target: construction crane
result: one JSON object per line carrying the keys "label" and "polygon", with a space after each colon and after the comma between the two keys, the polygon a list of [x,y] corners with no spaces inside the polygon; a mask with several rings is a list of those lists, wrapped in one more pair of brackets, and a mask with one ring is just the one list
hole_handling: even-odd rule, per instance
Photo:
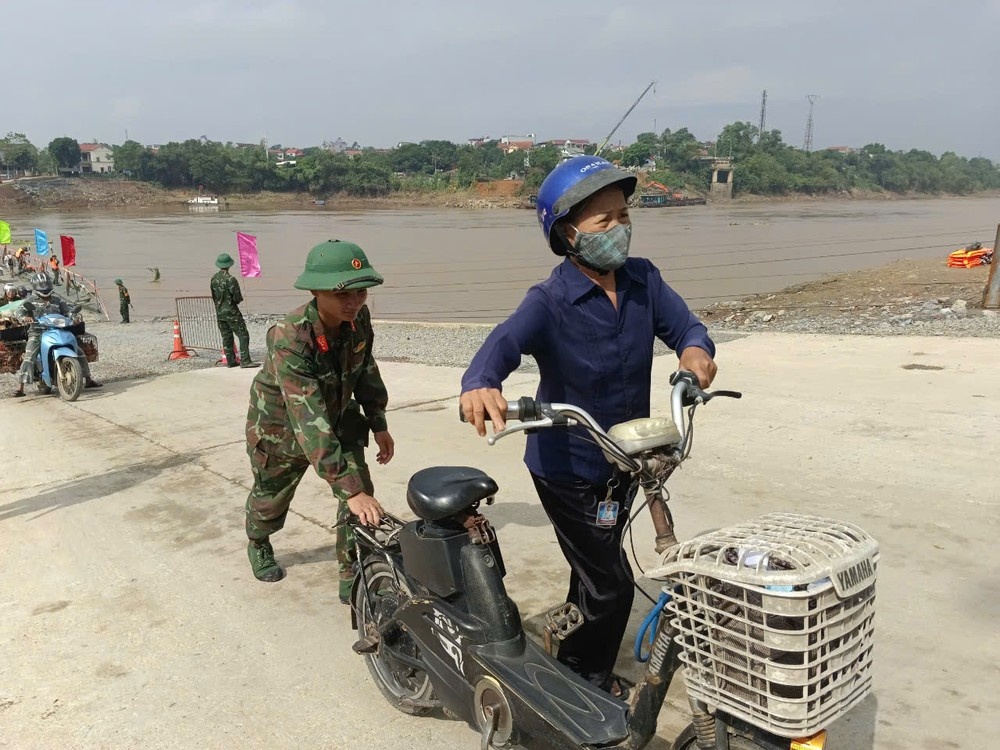
{"label": "construction crane", "polygon": [[656,85],[657,81],[653,80],[642,93],[628,109],[614,127],[597,149],[595,155],[599,156],[601,152],[606,146],[617,130],[646,94]]}

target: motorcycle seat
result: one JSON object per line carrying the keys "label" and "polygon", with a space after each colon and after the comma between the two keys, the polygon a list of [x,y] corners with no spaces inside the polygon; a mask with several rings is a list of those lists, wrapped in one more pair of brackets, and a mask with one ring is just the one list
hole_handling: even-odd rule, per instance
{"label": "motorcycle seat", "polygon": [[430,467],[417,472],[410,478],[407,489],[407,501],[410,508],[418,517],[426,521],[439,521],[466,510],[475,503],[495,495],[498,490],[496,482],[482,471],[468,467]]}

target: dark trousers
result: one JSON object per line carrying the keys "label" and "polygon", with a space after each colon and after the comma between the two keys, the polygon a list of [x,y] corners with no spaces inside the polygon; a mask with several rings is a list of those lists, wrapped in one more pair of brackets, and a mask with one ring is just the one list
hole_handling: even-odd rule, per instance
{"label": "dark trousers", "polygon": [[555,482],[531,474],[538,496],[553,525],[561,549],[572,570],[567,601],[576,605],[584,617],[584,624],[560,644],[557,659],[593,684],[608,690],[611,684],[612,672],[627,625],[634,594],[632,571],[621,550],[621,539],[631,503],[627,478],[622,479],[612,493],[612,500],[619,503],[617,523],[613,526],[598,526],[597,521],[598,505],[607,498],[607,485],[583,482]]}

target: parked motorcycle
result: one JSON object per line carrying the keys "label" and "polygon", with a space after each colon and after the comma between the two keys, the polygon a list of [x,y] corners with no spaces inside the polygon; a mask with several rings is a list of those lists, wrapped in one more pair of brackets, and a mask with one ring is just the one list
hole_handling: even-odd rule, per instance
{"label": "parked motorcycle", "polygon": [[34,324],[42,327],[39,352],[33,364],[36,387],[41,394],[50,394],[53,388],[57,388],[61,398],[69,402],[77,400],[82,392],[85,383],[80,360],[84,355],[77,352],[82,351],[79,346],[72,319],[58,314],[50,313],[39,316]]}
{"label": "parked motorcycle", "polygon": [[[504,586],[505,567],[496,534],[479,508],[492,503],[499,488],[492,478],[472,467],[434,467],[417,472],[409,482],[406,500],[418,519],[407,523],[389,514],[376,529],[352,521],[360,567],[354,587],[353,623],[360,633],[353,650],[364,656],[379,690],[398,710],[417,715],[440,709],[477,729],[481,748],[644,748],[651,739],[672,678],[683,673],[694,721],[674,740],[673,750],[817,750],[826,747],[825,728],[856,706],[871,690],[875,579],[878,559],[878,543],[855,525],[797,514],[772,514],[672,546],[650,577],[663,581],[662,614],[654,623],[643,677],[626,703],[584,680],[556,660],[548,649],[525,636],[519,612]],[[665,482],[690,453],[695,408],[718,396],[740,397],[740,393],[702,391],[691,373],[674,373],[670,419],[636,419],[604,431],[586,412],[570,404],[544,404],[527,397],[508,404],[508,418],[517,422],[489,439],[490,444],[518,431],[582,427],[631,485],[631,498],[643,487],[647,501],[630,509],[630,524],[649,502],[666,499]],[[566,603],[548,613],[545,642],[552,647],[582,623],[580,611]]]}

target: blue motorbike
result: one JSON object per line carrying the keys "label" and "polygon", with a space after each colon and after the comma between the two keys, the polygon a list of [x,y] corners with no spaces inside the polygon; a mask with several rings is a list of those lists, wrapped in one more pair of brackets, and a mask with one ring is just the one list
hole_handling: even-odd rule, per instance
{"label": "blue motorbike", "polygon": [[43,328],[40,338],[40,348],[33,364],[35,381],[39,392],[47,394],[57,387],[60,397],[64,400],[70,402],[77,400],[83,390],[85,382],[81,360],[85,356],[79,344],[72,319],[62,315],[49,313],[36,318],[35,324]]}

